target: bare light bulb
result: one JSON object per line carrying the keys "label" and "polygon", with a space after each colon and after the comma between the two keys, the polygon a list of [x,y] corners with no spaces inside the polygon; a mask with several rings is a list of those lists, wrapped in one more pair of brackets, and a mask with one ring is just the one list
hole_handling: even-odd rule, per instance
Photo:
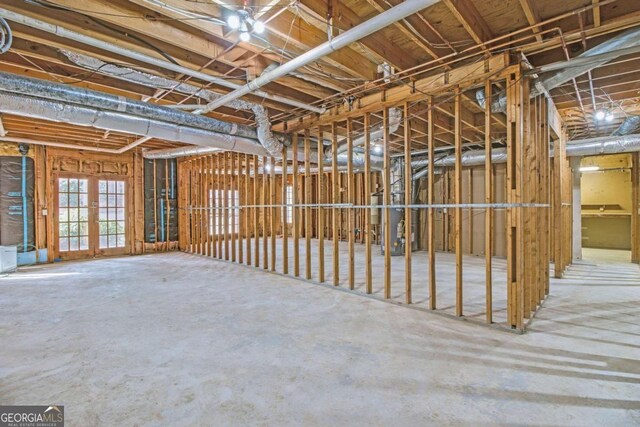
{"label": "bare light bulb", "polygon": [[613,113],[609,112],[605,114],[605,121],[609,122],[613,121],[614,117]]}
{"label": "bare light bulb", "polygon": [[606,114],[603,110],[597,110],[595,114],[595,119],[599,121],[604,119]]}
{"label": "bare light bulb", "polygon": [[257,34],[261,34],[264,32],[265,28],[265,27],[263,23],[259,21],[255,21],[252,28],[253,28],[253,31]]}
{"label": "bare light bulb", "polygon": [[250,36],[249,32],[241,32],[239,38],[240,36],[240,40],[244,42],[248,42],[250,40]]}
{"label": "bare light bulb", "polygon": [[270,164],[266,164],[265,166],[265,170],[266,172],[270,172],[271,170],[271,166]]}
{"label": "bare light bulb", "polygon": [[374,153],[378,154],[382,153],[383,150],[381,145],[377,144],[373,146],[373,149]]}
{"label": "bare light bulb", "polygon": [[240,26],[240,19],[238,15],[233,14],[228,17],[227,22],[228,26],[232,29],[238,29]]}

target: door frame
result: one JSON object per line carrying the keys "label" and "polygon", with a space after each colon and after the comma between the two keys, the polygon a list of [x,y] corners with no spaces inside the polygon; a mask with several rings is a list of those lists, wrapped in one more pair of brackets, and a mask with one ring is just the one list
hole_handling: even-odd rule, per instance
{"label": "door frame", "polygon": [[[53,257],[63,260],[72,260],[96,258],[107,256],[115,256],[128,255],[132,252],[130,242],[131,236],[130,219],[128,214],[132,201],[132,181],[129,176],[117,174],[91,174],[71,172],[57,172],[52,175],[52,187],[51,222],[53,242]],[[88,179],[89,223],[89,249],[80,251],[69,251],[61,252],[59,246],[59,178]],[[98,223],[99,207],[99,180],[123,181],[125,185],[125,243],[123,248],[99,249],[99,227]],[[92,207],[94,201],[96,206]]]}

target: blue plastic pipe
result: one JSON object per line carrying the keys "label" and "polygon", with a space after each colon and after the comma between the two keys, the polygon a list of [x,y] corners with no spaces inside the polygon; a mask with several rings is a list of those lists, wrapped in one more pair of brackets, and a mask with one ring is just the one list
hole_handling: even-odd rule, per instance
{"label": "blue plastic pipe", "polygon": [[163,242],[165,241],[164,232],[164,201],[161,197],[160,202],[160,225],[161,237],[160,241]]}
{"label": "blue plastic pipe", "polygon": [[27,172],[26,174],[27,157],[23,155],[22,158],[22,182],[21,180],[22,188],[21,190],[22,194],[22,202],[23,224],[23,252],[27,253],[28,247],[28,223],[27,200]]}

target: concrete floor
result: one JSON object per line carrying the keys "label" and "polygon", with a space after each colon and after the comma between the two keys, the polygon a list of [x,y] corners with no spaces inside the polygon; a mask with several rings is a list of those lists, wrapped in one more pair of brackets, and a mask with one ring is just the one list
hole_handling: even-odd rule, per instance
{"label": "concrete floor", "polygon": [[0,404],[64,404],[69,426],[84,425],[366,425],[589,425],[626,426],[640,423],[640,267],[630,264],[599,264],[584,262],[570,267],[566,279],[552,282],[551,293],[526,335],[517,335],[398,306],[344,292],[193,255],[174,253],[67,263],[27,268],[0,281]]}

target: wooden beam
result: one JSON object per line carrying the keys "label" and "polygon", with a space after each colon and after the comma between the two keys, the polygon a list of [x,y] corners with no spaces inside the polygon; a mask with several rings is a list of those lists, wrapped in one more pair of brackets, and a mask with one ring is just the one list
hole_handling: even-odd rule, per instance
{"label": "wooden beam", "polygon": [[[250,190],[251,176],[250,169],[251,167],[249,154],[244,154],[244,194],[243,203],[245,207],[243,208],[244,220],[244,232],[246,247],[246,265],[251,265],[252,258],[251,251],[252,247],[251,234],[251,214],[252,208],[246,207],[254,204],[250,197],[251,193]],[[256,178],[254,174],[254,181]]]}
{"label": "wooden beam", "polygon": [[412,203],[412,187],[413,181],[412,177],[411,156],[411,123],[409,113],[409,104],[405,102],[404,107],[404,202],[405,206],[404,211],[404,225],[405,259],[405,304],[412,304],[412,246],[413,240],[412,217],[412,209],[406,206]]}
{"label": "wooden beam", "polygon": [[480,44],[493,39],[492,32],[473,4],[472,0],[442,0],[476,43]]}
{"label": "wooden beam", "polygon": [[[325,216],[325,212],[324,207],[319,206],[317,210],[318,215],[318,258],[319,282],[322,283],[325,281],[325,273],[324,268],[325,264],[324,255]],[[317,150],[318,158],[317,191],[318,196],[317,201],[321,206],[324,202],[324,155],[322,142],[323,140],[323,134],[322,127],[318,127],[318,146]]]}
{"label": "wooden beam", "polygon": [[230,247],[229,243],[230,237],[230,224],[229,217],[231,212],[229,208],[231,206],[230,197],[230,187],[229,166],[232,154],[231,152],[225,152],[223,156],[223,189],[222,194],[223,204],[222,202],[223,210],[222,214],[223,216],[223,224],[224,232],[223,230],[224,246],[224,259],[229,262],[230,259]]}
{"label": "wooden beam", "polygon": [[254,267],[258,268],[260,265],[260,208],[256,206],[259,204],[261,199],[259,195],[260,194],[259,179],[259,173],[258,156],[254,155],[252,156],[253,172],[253,186],[252,203],[254,206],[252,209],[253,216],[254,238]]}
{"label": "wooden beam", "polygon": [[[371,215],[371,208],[364,208],[365,220],[365,228],[364,232],[365,236],[365,286],[367,295],[372,293],[372,242]],[[364,184],[364,203],[366,207],[371,204],[371,173],[370,150],[370,113],[365,113],[364,118],[364,151],[365,161]]]}
{"label": "wooden beam", "polygon": [[[601,15],[600,6],[597,6],[593,8],[593,23],[594,27],[599,27],[601,24]],[[592,0],[592,4],[594,5],[598,5],[600,1],[601,0]]]}
{"label": "wooden beam", "polygon": [[632,262],[636,263],[640,263],[640,153],[636,152],[632,154],[632,168],[631,172],[632,194],[632,201],[631,224],[632,229],[631,236]]}
{"label": "wooden beam", "polygon": [[[432,311],[436,309],[437,296],[436,293],[436,268],[435,245],[435,209],[431,206],[428,210],[427,228],[428,238],[428,252],[429,276],[428,280],[429,292],[429,307]],[[435,153],[434,127],[433,118],[434,114],[433,101],[433,97],[427,97],[427,122],[428,144],[428,157],[429,161],[428,172],[428,186],[427,203],[432,206],[435,202],[435,175],[434,171]]]}
{"label": "wooden beam", "polygon": [[236,161],[237,153],[230,152],[229,156],[230,166],[230,177],[228,195],[229,193],[229,207],[233,207],[227,213],[230,217],[230,227],[231,253],[231,261],[236,263],[236,252],[237,220],[236,222],[237,204],[235,194],[238,176],[236,173]]}
{"label": "wooden beam", "polygon": [[384,152],[383,157],[383,176],[384,214],[384,298],[387,299],[391,298],[391,235],[390,212],[390,208],[388,207],[391,203],[390,166],[389,125],[389,117],[388,108],[383,108],[383,148]]}
{"label": "wooden beam", "polygon": [[381,108],[396,107],[406,102],[419,101],[427,96],[442,93],[456,86],[462,87],[480,82],[505,69],[508,63],[507,55],[500,54],[489,58],[482,62],[469,64],[421,79],[406,85],[401,85],[388,89],[383,92],[376,92],[359,98],[353,105],[345,105],[341,104],[331,109],[319,116],[315,114],[280,123],[274,126],[274,130],[290,133],[348,118],[360,116],[367,112],[376,112]]}
{"label": "wooden beam", "polygon": [[[540,22],[540,16],[538,11],[535,5],[532,0],[519,0],[521,7],[524,12],[527,19],[528,23],[532,26]],[[536,36],[536,40],[540,42],[542,41],[542,36],[540,33],[540,27],[533,27],[532,30]]]}
{"label": "wooden beam", "polygon": [[262,167],[263,171],[262,178],[262,196],[261,200],[262,208],[262,217],[263,257],[263,263],[262,268],[267,271],[268,267],[268,235],[269,225],[267,220],[268,216],[269,208],[266,207],[269,202],[268,191],[268,158],[265,156],[262,157]]}
{"label": "wooden beam", "polygon": [[[288,216],[289,210],[287,206],[284,205],[288,204],[287,200],[288,176],[287,147],[283,145],[282,158],[282,188],[281,192],[282,198],[282,205],[284,206],[281,210],[282,238],[282,250],[283,274],[289,274],[288,251],[288,224],[290,220]],[[294,158],[298,155],[294,150],[293,156]],[[296,174],[294,170],[294,177]],[[293,207],[292,209],[292,216],[293,214]]]}
{"label": "wooden beam", "polygon": [[338,210],[335,205],[339,203],[339,177],[337,155],[338,142],[337,137],[337,123],[333,121],[331,128],[332,154],[332,170],[331,179],[332,201],[333,206],[332,211],[332,228],[333,250],[333,282],[334,286],[338,286],[340,282],[339,265],[339,248],[340,238],[339,233]]}
{"label": "wooden beam", "polygon": [[[458,205],[462,204],[462,133],[461,110],[461,91],[457,87],[454,101],[455,115],[454,123],[455,133],[455,160],[454,179],[455,203]],[[456,316],[463,316],[463,267],[462,226],[462,208],[458,206],[454,208],[455,220],[455,227],[454,231],[455,241],[456,265]]]}
{"label": "wooden beam", "polygon": [[292,220],[293,244],[294,268],[294,277],[300,277],[300,271],[299,241],[300,233],[300,215],[299,209],[296,205],[300,203],[298,195],[299,182],[298,143],[298,134],[292,134],[292,168],[293,172],[292,183],[292,202],[295,207],[292,210],[293,217]]}
{"label": "wooden beam", "polygon": [[[484,179],[485,195],[485,203],[489,204],[493,203],[493,176],[491,130],[492,115],[491,111],[492,95],[492,82],[488,79],[485,84],[485,95],[486,99],[485,106],[485,175]],[[485,290],[486,296],[485,300],[486,320],[489,324],[493,322],[492,287],[492,267],[493,245],[493,209],[489,207],[485,209]]]}
{"label": "wooden beam", "polygon": [[310,136],[309,131],[307,128],[304,132],[305,171],[304,188],[305,186],[305,200],[304,215],[305,225],[304,229],[305,239],[305,279],[310,280],[312,276],[311,271],[311,232],[312,226],[311,209],[309,206],[311,203],[311,185],[310,162],[311,153],[310,144]]}
{"label": "wooden beam", "polygon": [[[349,287],[352,291],[355,286],[355,247],[354,249],[356,224],[355,223],[355,210],[353,207],[348,209],[348,225],[347,229],[348,237],[348,279]],[[355,192],[354,183],[355,178],[353,170],[353,162],[349,161],[347,165],[347,200],[350,205],[355,205]],[[347,119],[347,156],[349,160],[353,157],[352,119]]]}

